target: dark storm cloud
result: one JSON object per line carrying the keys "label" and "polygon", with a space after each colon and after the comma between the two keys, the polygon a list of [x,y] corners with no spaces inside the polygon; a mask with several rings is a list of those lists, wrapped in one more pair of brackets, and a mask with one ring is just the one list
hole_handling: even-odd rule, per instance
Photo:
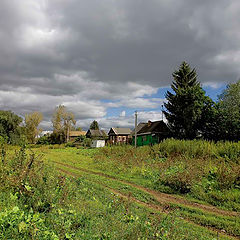
{"label": "dark storm cloud", "polygon": [[225,0],[211,1],[160,1],[96,1],[78,1],[62,2],[56,1],[50,2],[56,7],[55,11],[57,16],[61,12],[61,17],[52,18],[61,30],[68,28],[73,38],[79,40],[65,45],[67,54],[73,68],[81,68],[97,77],[99,80],[112,82],[117,81],[135,81],[148,83],[158,86],[168,85],[171,79],[171,73],[184,59],[197,68],[202,81],[233,81],[239,76],[239,70],[236,65],[227,70],[221,67],[229,66],[228,61],[218,61],[219,56],[227,54],[232,51],[239,50],[239,24],[240,2]]}
{"label": "dark storm cloud", "polygon": [[184,59],[197,69],[199,79],[202,83],[216,85],[220,83],[232,82],[239,78],[240,74],[240,17],[240,2],[236,0],[214,0],[210,1],[188,0],[119,0],[50,0],[21,0],[2,0],[0,10],[0,105],[2,109],[11,109],[20,114],[36,110],[43,111],[47,120],[55,106],[62,103],[66,104],[72,109],[78,109],[76,102],[82,107],[76,114],[79,119],[85,119],[105,116],[108,105],[102,106],[101,99],[115,100],[112,105],[130,107],[134,108],[140,100],[143,106],[157,105],[155,100],[144,100],[143,96],[155,93],[158,87],[168,86],[172,80],[170,75]]}

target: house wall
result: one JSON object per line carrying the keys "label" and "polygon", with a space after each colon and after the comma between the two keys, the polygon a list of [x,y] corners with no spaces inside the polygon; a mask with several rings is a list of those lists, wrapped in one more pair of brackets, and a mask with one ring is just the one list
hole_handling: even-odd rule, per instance
{"label": "house wall", "polygon": [[96,148],[100,147],[104,147],[105,145],[105,140],[92,140],[91,147]]}
{"label": "house wall", "polygon": [[114,142],[115,143],[124,143],[128,142],[128,135],[110,135],[109,138],[109,140]]}
{"label": "house wall", "polygon": [[[151,145],[159,143],[159,140],[157,136],[156,135],[152,136],[152,134],[147,134],[149,135],[137,136],[137,146]],[[135,143],[135,137],[133,137],[133,146]]]}

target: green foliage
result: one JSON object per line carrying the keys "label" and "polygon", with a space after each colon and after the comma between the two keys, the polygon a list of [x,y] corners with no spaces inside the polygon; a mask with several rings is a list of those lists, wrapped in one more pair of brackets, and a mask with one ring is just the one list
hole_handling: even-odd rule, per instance
{"label": "green foliage", "polygon": [[51,144],[51,139],[49,135],[45,135],[43,136],[42,136],[38,139],[37,144],[43,145],[47,145]]}
{"label": "green foliage", "polygon": [[[171,193],[177,193],[186,194],[200,200],[219,206],[238,211],[240,210],[240,147],[240,143],[228,142],[220,142],[216,143],[208,141],[198,140],[180,140],[168,139],[152,147],[146,146],[135,149],[129,146],[120,146],[108,147],[98,150],[94,161],[97,168],[112,175],[116,175],[122,178],[127,179],[154,189]],[[234,195],[230,195],[234,192]]]}
{"label": "green foliage", "polygon": [[[18,150],[11,147],[6,154],[6,161],[0,163],[0,201],[1,205],[0,214],[0,239],[164,239],[168,240],[173,239],[213,239],[216,234],[210,232],[206,229],[194,226],[178,218],[178,214],[174,213],[166,215],[142,207],[111,193],[90,178],[85,176],[73,178],[66,177],[57,173],[53,167],[42,163],[40,156],[35,153],[23,147]],[[42,152],[50,151],[57,154],[56,157],[64,157],[63,152],[69,153],[69,159],[73,158],[79,150],[75,148],[61,149],[52,149],[42,148],[35,151]],[[96,150],[81,150],[89,156],[88,152],[96,153]],[[136,196],[142,193],[136,191]],[[142,154],[148,149],[146,147]]]}
{"label": "green foliage", "polygon": [[68,112],[66,107],[64,105],[60,105],[56,107],[52,117],[53,130],[53,134],[51,134],[51,142],[55,144],[60,144],[66,142],[68,142],[69,138],[69,133],[70,129],[74,128],[76,121],[73,113],[72,112]]}
{"label": "green foliage", "polygon": [[91,139],[86,137],[87,136],[78,136],[75,141],[70,145],[72,146],[76,146],[87,147],[91,147],[91,143],[92,141]]}
{"label": "green foliage", "polygon": [[21,141],[21,136],[23,132],[23,130],[20,126],[21,122],[22,122],[22,118],[10,111],[4,111],[0,110],[0,136],[4,138],[8,143],[13,144],[19,144]]}
{"label": "green foliage", "polygon": [[92,130],[99,130],[99,126],[97,121],[95,120],[91,123],[90,128]]}
{"label": "green foliage", "polygon": [[180,66],[178,70],[173,73],[174,80],[171,86],[174,93],[167,91],[166,96],[168,102],[164,104],[167,110],[164,113],[168,121],[169,126],[175,137],[180,138],[189,139],[193,139],[197,137],[202,127],[203,121],[201,117],[210,113],[210,109],[212,102],[210,98],[206,96],[198,81],[195,69],[192,70],[189,65],[184,61]]}
{"label": "green foliage", "polygon": [[43,118],[43,117],[42,113],[38,112],[32,112],[34,113],[26,114],[25,117],[25,128],[26,136],[29,142],[33,144],[36,143],[36,138],[41,132],[43,130],[38,128],[38,127]]}
{"label": "green foliage", "polygon": [[[239,191],[233,188],[226,190],[218,190],[218,185],[216,180],[218,167],[211,165],[208,173],[206,169],[206,176],[203,182],[206,182],[206,186],[201,187],[201,173],[204,172],[205,162],[197,160],[197,167],[193,166],[193,160],[188,160],[189,164],[178,156],[176,161],[163,157],[157,155],[159,152],[157,146],[153,148],[145,147],[135,149],[128,146],[124,147],[118,146],[113,148],[91,149],[78,149],[74,148],[66,149],[61,149],[48,152],[47,156],[53,160],[58,162],[57,167],[75,176],[80,176],[86,178],[90,181],[116,190],[116,191],[139,200],[144,203],[148,203],[151,206],[160,204],[151,191],[136,186],[149,184],[148,188],[152,187],[164,191],[177,193],[181,190],[188,198],[194,194],[199,195],[203,192],[203,199],[216,205],[220,206],[224,203],[223,207],[235,210],[239,208]],[[187,205],[181,206],[181,203],[172,203],[171,196],[168,208],[172,211],[178,210],[179,216],[189,219],[204,226],[213,226],[218,229],[223,229],[232,234],[239,235],[239,228],[240,224],[236,216],[220,216],[215,213],[210,213],[202,210],[193,204],[192,207]],[[179,199],[184,204],[185,201],[183,197],[176,196],[172,198]],[[184,178],[178,174],[184,172],[185,168],[187,168]],[[142,157],[141,162],[136,163],[135,159]],[[137,183],[137,185],[127,183],[130,181]],[[122,181],[119,179],[124,179],[129,181]],[[133,157],[132,152],[136,157],[131,159]],[[132,220],[131,215],[128,221]],[[162,173],[166,175],[165,179]],[[197,185],[199,188],[194,189]],[[197,199],[201,199],[198,195]],[[102,157],[107,155],[107,158]],[[99,153],[103,153],[103,156]],[[207,199],[209,193],[209,199]]]}
{"label": "green foliage", "polygon": [[91,142],[93,141],[89,138],[85,138],[83,141],[83,146],[86,147],[91,147]]}
{"label": "green foliage", "polygon": [[219,97],[218,106],[218,117],[217,115],[220,124],[219,127],[220,129],[221,139],[234,140],[234,141],[239,140],[240,134],[240,79],[238,82],[233,84],[229,84],[227,87]]}

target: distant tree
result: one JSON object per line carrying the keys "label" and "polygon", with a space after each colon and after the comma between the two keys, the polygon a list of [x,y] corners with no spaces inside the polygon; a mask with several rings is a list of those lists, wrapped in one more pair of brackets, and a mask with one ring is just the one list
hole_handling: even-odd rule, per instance
{"label": "distant tree", "polygon": [[206,104],[205,108],[203,109],[200,126],[200,130],[203,138],[209,140],[215,140],[215,141],[223,139],[222,132],[222,122],[220,121],[219,108],[219,104],[212,101],[209,101],[209,104]]}
{"label": "distant tree", "polygon": [[91,123],[90,128],[92,130],[99,130],[99,126],[97,121],[95,120]]}
{"label": "distant tree", "polygon": [[26,114],[25,117],[25,124],[26,134],[27,138],[30,143],[36,143],[37,137],[42,131],[42,129],[38,128],[39,125],[43,119],[43,117],[42,113],[38,112],[32,112],[34,113]]}
{"label": "distant tree", "polygon": [[69,139],[69,132],[72,127],[72,126],[76,124],[75,118],[73,113],[67,111],[66,107],[63,105],[58,105],[55,110],[52,118],[53,130],[53,138],[59,143],[70,140]]}
{"label": "distant tree", "polygon": [[75,128],[75,131],[82,131],[82,128],[79,126]]}
{"label": "distant tree", "polygon": [[223,92],[219,97],[218,102],[218,122],[221,126],[221,131],[222,139],[231,140],[235,141],[236,140],[240,140],[240,80],[235,83],[229,84]]}
{"label": "distant tree", "polygon": [[56,107],[53,114],[52,119],[53,128],[53,132],[56,133],[61,134],[59,133],[63,131],[63,117],[64,113],[66,110],[65,106],[64,105],[60,105]]}
{"label": "distant tree", "polygon": [[22,128],[20,125],[22,122],[22,118],[10,111],[6,111],[0,110],[0,136],[5,139],[8,143],[13,144],[17,144],[20,142],[22,133],[23,133]]}
{"label": "distant tree", "polygon": [[178,138],[189,139],[194,139],[201,131],[203,122],[202,118],[204,111],[207,113],[212,102],[210,98],[206,96],[204,91],[197,80],[197,75],[195,69],[191,69],[191,67],[185,62],[183,62],[178,69],[173,74],[174,79],[171,85],[172,91],[173,92],[167,91],[166,96],[168,102],[164,104],[166,109],[167,109],[164,113],[168,122],[168,124],[174,136]]}

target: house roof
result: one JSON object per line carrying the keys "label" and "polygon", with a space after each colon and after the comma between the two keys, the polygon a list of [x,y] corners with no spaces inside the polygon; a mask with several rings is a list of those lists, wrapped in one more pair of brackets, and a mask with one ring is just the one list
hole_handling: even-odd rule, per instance
{"label": "house roof", "polygon": [[[139,123],[137,126],[136,131],[137,129],[137,133],[148,123]],[[135,132],[135,127],[134,129],[131,133],[131,134],[129,135],[134,136]]]}
{"label": "house roof", "polygon": [[152,122],[150,121],[142,127],[142,129],[136,134],[140,135],[157,132],[158,133],[165,133],[169,132],[169,130],[166,124],[161,120],[162,121],[158,121]]}
{"label": "house roof", "polygon": [[95,130],[89,129],[87,133],[88,134],[89,134],[93,137],[107,137],[107,135],[105,131],[103,130]]}
{"label": "house roof", "polygon": [[112,129],[115,134],[118,135],[130,135],[130,134],[132,130],[129,128],[112,128],[110,129],[109,134],[111,130]]}
{"label": "house roof", "polygon": [[86,135],[86,131],[70,131],[69,134],[70,137],[75,137],[82,136]]}

